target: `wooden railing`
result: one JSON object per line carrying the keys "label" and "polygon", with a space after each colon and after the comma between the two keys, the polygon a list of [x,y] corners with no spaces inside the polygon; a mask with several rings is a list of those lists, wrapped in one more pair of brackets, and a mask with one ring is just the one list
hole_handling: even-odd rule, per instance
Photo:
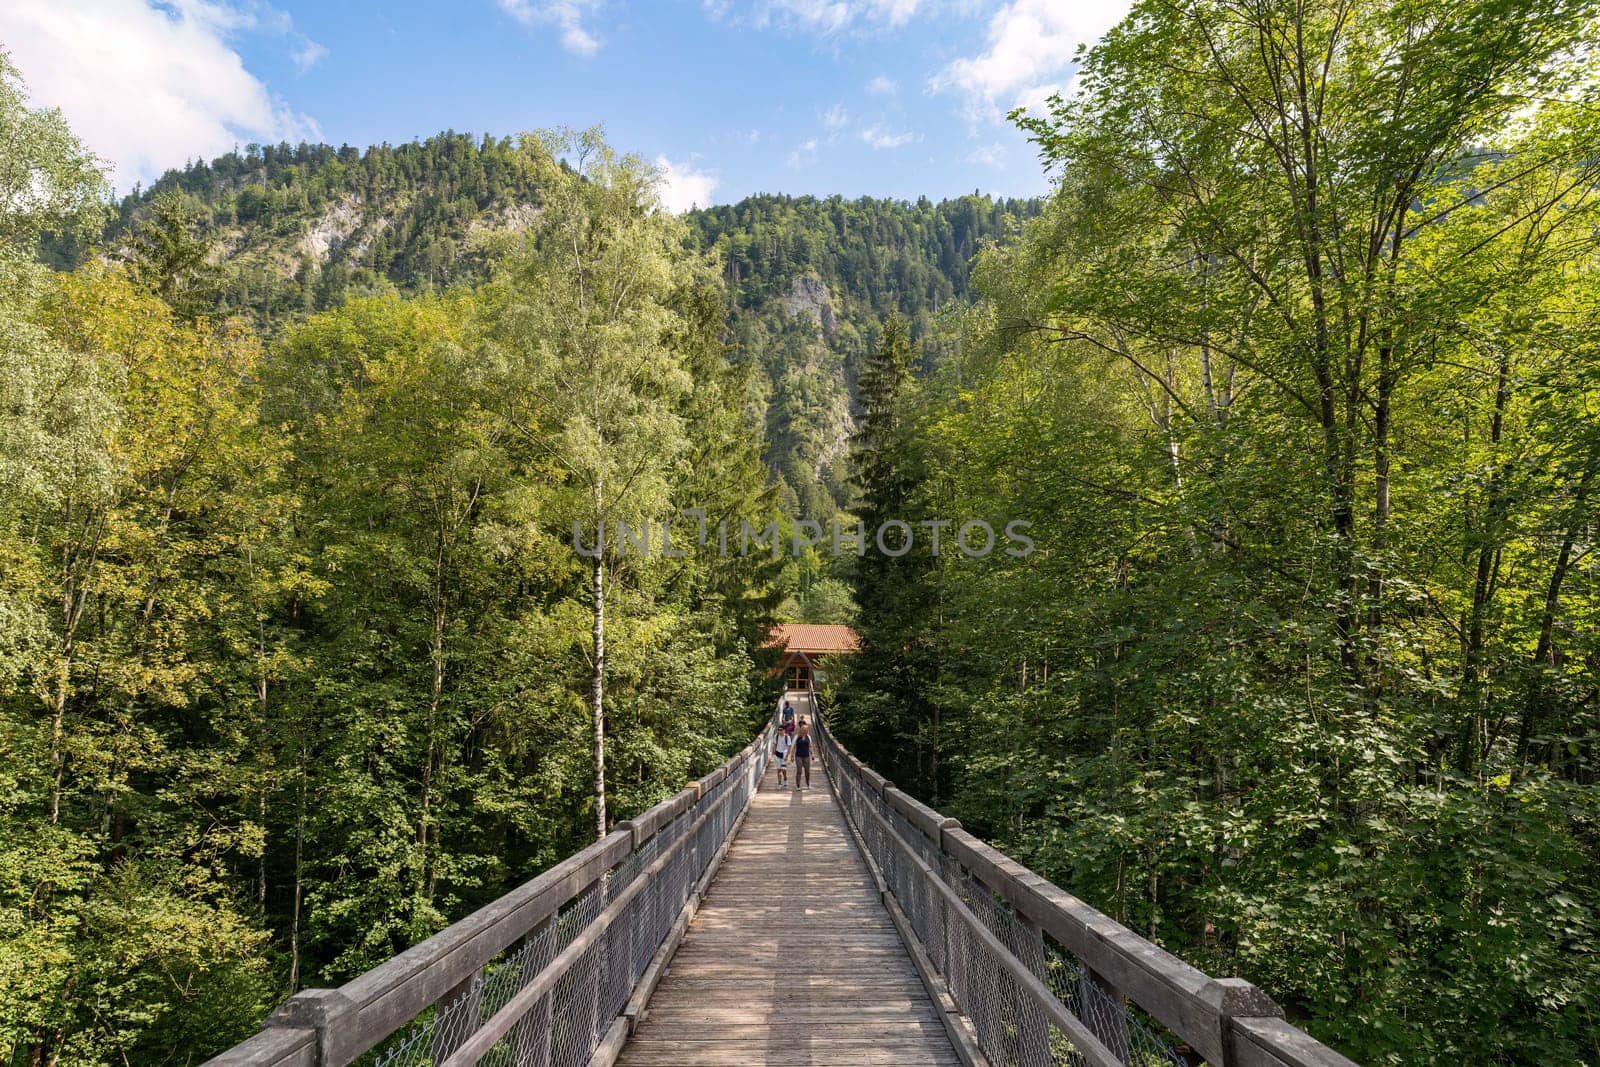
{"label": "wooden railing", "polygon": [[[533,1067],[614,1063],[676,947],[750,803],[768,763],[772,724],[726,764],[567,860],[441,932],[338,988],[301,990],[269,1017],[260,1033],[210,1061],[214,1066],[303,1067],[500,1064]],[[1012,860],[892,785],[835,742],[813,693],[810,703],[822,762],[883,899],[962,1059],[970,1065],[1168,1067],[1354,1067],[1353,1063],[1288,1023],[1267,995],[1239,978],[1212,979]]]}
{"label": "wooden railing", "polygon": [[773,727],[770,723],[751,744],[716,770],[634,819],[618,824],[608,836],[443,931],[335,989],[308,989],[295,994],[267,1019],[262,1032],[209,1061],[218,1067],[344,1067],[363,1057],[377,1067],[406,1064],[465,1065],[483,1060],[527,1067],[614,1062],[745,813],[770,756]]}
{"label": "wooden railing", "polygon": [[968,1063],[1110,1067],[1207,1063],[1219,1067],[1355,1067],[1353,1062],[1286,1022],[1280,1009],[1265,993],[1239,978],[1212,979],[963,830],[961,826],[897,789],[836,742],[817,715],[823,763],[897,927],[941,1010],[947,1030]]}

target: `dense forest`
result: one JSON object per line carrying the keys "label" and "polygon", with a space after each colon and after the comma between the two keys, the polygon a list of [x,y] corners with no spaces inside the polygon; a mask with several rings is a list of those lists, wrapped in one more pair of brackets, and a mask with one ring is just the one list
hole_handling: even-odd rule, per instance
{"label": "dense forest", "polygon": [[[933,369],[952,348],[948,317],[971,302],[970,271],[974,256],[988,242],[1003,242],[1040,209],[1039,201],[994,199],[975,195],[943,202],[766,196],[687,213],[698,247],[714,252],[723,272],[730,307],[730,342],[739,358],[760,365],[768,464],[777,476],[786,513],[822,523],[851,508],[855,497],[847,445],[855,426],[856,381],[887,315],[901,315],[908,321],[923,369]],[[846,621],[829,615],[826,595],[803,598],[798,610],[811,621]]]}
{"label": "dense forest", "polygon": [[[151,232],[192,231],[206,259],[186,267],[171,262],[171,250],[146,250],[168,261],[168,276],[184,275],[185,294],[164,294],[195,313],[241,316],[260,337],[272,339],[294,323],[360,296],[435,295],[485,282],[496,254],[535,223],[542,202],[534,171],[514,140],[449,133],[397,146],[257,145],[175,171],[123,198],[101,228],[45,234],[42,259],[60,268],[76,267],[94,247],[132,258]],[[729,363],[753,368],[742,399],[763,433],[762,458],[772,473],[782,513],[818,521],[848,520],[854,494],[848,462],[856,378],[886,316],[898,313],[909,320],[922,368],[932,369],[951,348],[950,317],[970,302],[973,256],[986,242],[1007,240],[1042,209],[1042,202],[973,195],[945,202],[762,196],[684,214],[686,249],[713,257],[722,276]],[[848,568],[811,552],[781,575],[780,616],[814,622],[848,622],[854,610]]]}
{"label": "dense forest", "polygon": [[[763,196],[674,216],[659,209],[653,168],[590,134],[438,137],[393,147],[257,146],[188,167],[113,203],[93,155],[0,63],[0,487],[0,1045],[14,1064],[180,1063],[228,1046],[292,989],[345,980],[550,865],[746,742],[771,691],[760,640],[773,619],[856,622],[864,649],[824,694],[840,736],[886,775],[1074,893],[1209,973],[1248,977],[1310,1032],[1365,1064],[1600,1064],[1600,308],[1600,0],[1144,2],[1083,56],[1072,94],[1016,116],[1053,180],[1048,199],[893,200]],[[763,556],[574,554],[572,528],[661,520],[690,507],[736,521],[903,520],[915,533],[905,554]],[[1029,522],[1030,554],[940,552],[927,533],[970,519]]]}
{"label": "dense forest", "polygon": [[725,300],[717,266],[690,250],[686,225],[655,208],[654,173],[589,135],[524,138],[516,165],[540,191],[541,214],[521,240],[496,252],[477,287],[440,293],[350,295],[338,306],[284,323],[272,339],[214,307],[226,281],[191,210],[175,200],[136,222],[115,256],[90,255],[72,272],[50,272],[33,254],[47,231],[97,232],[106,203],[97,164],[53,112],[29,109],[12,70],[0,68],[0,135],[17,161],[0,175],[0,454],[0,1045],[10,1063],[69,1064],[193,1062],[246,1036],[289,990],[351,978],[575,850],[606,825],[655,803],[747,741],[766,698],[755,658],[779,593],[779,563],[687,545],[684,558],[575,554],[572,527],[659,522],[687,506],[761,526],[776,514],[756,423],[743,402],[752,372],[724,358]]}
{"label": "dense forest", "polygon": [[1364,1064],[1600,1064],[1600,582],[1596,477],[1600,464],[1600,150],[1593,4],[1145,2],[1085,56],[1075,94],[1022,121],[1058,181],[1048,206],[1015,247],[982,252],[959,355],[924,375],[900,335],[873,352],[856,447],[865,513],[919,520],[1028,518],[1038,550],[1028,557],[933,555],[926,543],[899,559],[868,559],[856,578],[865,651],[837,695],[840,732],[887,775],[1077,894],[1212,974],[1242,974],[1269,990],[1300,1024]]}

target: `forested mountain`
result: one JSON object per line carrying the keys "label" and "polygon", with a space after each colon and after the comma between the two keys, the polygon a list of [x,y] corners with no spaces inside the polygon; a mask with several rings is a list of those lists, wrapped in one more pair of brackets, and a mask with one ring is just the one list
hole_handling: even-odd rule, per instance
{"label": "forested mountain", "polygon": [[226,269],[218,303],[219,311],[246,313],[258,327],[274,332],[298,315],[335,306],[349,293],[366,294],[394,287],[406,293],[441,289],[453,282],[480,280],[486,273],[481,238],[499,229],[527,229],[539,200],[529,158],[510,140],[443,132],[424,141],[359,149],[324,145],[254,145],[207,162],[195,162],[124,198],[102,242],[112,249],[164,198],[179,193]]}
{"label": "forested mountain", "polygon": [[860,368],[886,317],[897,313],[907,320],[925,370],[935,365],[944,346],[942,313],[970,302],[970,264],[983,245],[1015,234],[1021,221],[1038,214],[1038,201],[1001,200],[975,195],[944,202],[764,196],[688,214],[702,248],[714,250],[721,262],[730,304],[730,329],[735,352],[762,365],[769,465],[781,478],[789,513],[824,522],[852,500],[846,446],[854,425],[852,410]]}
{"label": "forested mountain", "polygon": [[[269,337],[304,315],[336,306],[352,295],[431,292],[485,278],[491,249],[532,226],[542,200],[527,158],[514,141],[447,132],[423,141],[365,149],[309,144],[258,146],[192,165],[124,198],[100,243],[111,250],[123,247],[142,223],[161,211],[187,218],[220,259],[212,311],[244,314]],[[850,501],[844,458],[855,377],[883,317],[894,311],[905,316],[927,367],[937,361],[939,314],[969,300],[972,257],[988,241],[1001,239],[1039,211],[1039,201],[994,199],[976,194],[944,202],[768,196],[686,213],[690,247],[717,253],[724,277],[734,361],[758,364],[762,372],[748,402],[760,409],[767,432],[767,463],[779,475],[788,511],[823,520]],[[51,251],[65,264],[84,249],[57,245]]]}

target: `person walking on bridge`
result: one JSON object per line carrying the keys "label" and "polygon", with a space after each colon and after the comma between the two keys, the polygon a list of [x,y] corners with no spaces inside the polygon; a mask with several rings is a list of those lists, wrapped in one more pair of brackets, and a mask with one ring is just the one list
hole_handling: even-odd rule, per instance
{"label": "person walking on bridge", "polygon": [[795,766],[794,771],[795,788],[798,792],[802,787],[802,778],[806,789],[811,787],[811,729],[807,719],[803,717],[799,721],[798,728],[793,748]]}
{"label": "person walking on bridge", "polygon": [[777,775],[777,783],[780,789],[787,784],[786,777],[793,740],[792,736],[793,724],[786,724],[779,728],[776,735],[774,752]]}

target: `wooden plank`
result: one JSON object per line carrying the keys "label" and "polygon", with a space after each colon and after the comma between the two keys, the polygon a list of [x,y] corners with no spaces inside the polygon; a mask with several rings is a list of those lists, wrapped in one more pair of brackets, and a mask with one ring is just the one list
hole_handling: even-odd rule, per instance
{"label": "wooden plank", "polygon": [[702,795],[708,792],[727,778],[729,769],[724,765],[697,780]]}
{"label": "wooden plank", "polygon": [[650,838],[693,805],[698,796],[697,789],[689,787],[629,820],[616,824],[614,830],[628,830],[632,836],[632,847],[636,851]]}
{"label": "wooden plank", "polygon": [[959,829],[961,825],[958,820],[947,818],[898,789],[890,787],[883,790],[884,800],[927,838],[936,848],[941,847],[941,832],[947,829]]}
{"label": "wooden plank", "polygon": [[865,1065],[892,1067],[959,1067],[960,1062],[953,1053],[940,1053],[929,1050],[894,1047],[877,1049],[857,1047],[836,1048],[803,1046],[783,1047],[780,1039],[769,1038],[758,1042],[712,1046],[633,1048],[625,1050],[623,1062],[638,1067],[683,1067],[691,1063],[703,1067],[746,1067],[751,1064],[761,1064],[770,1067],[861,1067]]}
{"label": "wooden plank", "polygon": [[205,1067],[316,1067],[317,1059],[316,1035],[314,1030],[286,1027],[269,1027],[236,1046],[207,1061]]}
{"label": "wooden plank", "polygon": [[[800,1003],[784,1002],[775,1007],[737,1003],[712,1003],[700,998],[695,1001],[682,1001],[675,1007],[652,1003],[647,1014],[659,1023],[671,1020],[675,1023],[733,1025],[764,1025],[775,1022],[804,1020],[809,1021],[838,1022],[838,1010],[833,1003],[804,1002]],[[937,1023],[939,1011],[920,1000],[903,997],[865,1003],[856,998],[849,1016],[855,1020],[868,1020],[877,1016]]]}
{"label": "wooden plank", "polygon": [[588,1067],[613,1067],[626,1041],[628,1032],[626,1020],[620,1016],[614,1019],[589,1060]]}
{"label": "wooden plank", "polygon": [[1228,1063],[1237,1067],[1358,1067],[1353,1061],[1322,1044],[1281,1018],[1270,1017],[1258,1018],[1240,1017],[1231,1020],[1231,1041],[1233,1057]]}
{"label": "wooden plank", "polygon": [[774,774],[768,772],[715,879],[707,886],[693,920],[618,1061],[621,1065],[743,1064],[924,1064],[951,1067],[959,1064],[940,1019],[849,835],[819,767],[814,769],[812,790],[777,789]]}

